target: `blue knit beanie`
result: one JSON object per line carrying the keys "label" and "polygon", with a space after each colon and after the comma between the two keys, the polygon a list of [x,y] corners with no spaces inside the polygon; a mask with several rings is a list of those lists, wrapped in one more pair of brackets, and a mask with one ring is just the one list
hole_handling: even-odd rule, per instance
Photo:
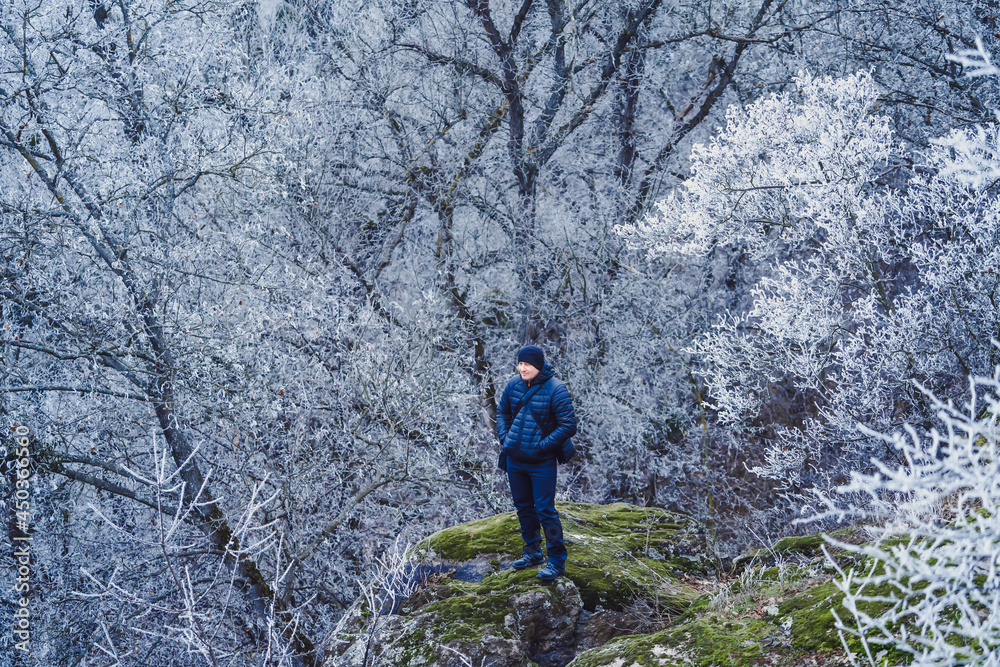
{"label": "blue knit beanie", "polygon": [[538,369],[542,370],[545,364],[544,352],[540,347],[534,346],[525,346],[520,349],[517,358],[517,362],[526,362]]}

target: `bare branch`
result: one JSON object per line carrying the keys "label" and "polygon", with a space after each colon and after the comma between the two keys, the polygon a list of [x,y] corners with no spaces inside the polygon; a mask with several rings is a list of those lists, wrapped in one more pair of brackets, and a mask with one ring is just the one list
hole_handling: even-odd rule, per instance
{"label": "bare branch", "polygon": [[455,70],[464,75],[474,75],[502,89],[504,85],[503,80],[489,69],[455,56],[448,56],[434,52],[421,45],[409,43],[399,43],[398,47],[416,52],[424,56],[429,62],[453,66]]}
{"label": "bare branch", "polygon": [[148,397],[132,394],[116,392],[97,388],[60,386],[19,386],[15,387],[0,388],[0,393],[37,392],[46,392],[50,391],[75,393],[80,394],[98,394],[121,398],[146,402],[153,402]]}

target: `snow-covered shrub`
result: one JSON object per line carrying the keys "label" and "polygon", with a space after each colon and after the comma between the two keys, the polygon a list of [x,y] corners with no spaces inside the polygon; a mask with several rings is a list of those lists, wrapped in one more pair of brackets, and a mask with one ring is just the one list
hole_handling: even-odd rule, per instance
{"label": "snow-covered shrub", "polygon": [[861,557],[857,562],[867,563],[858,570],[841,570],[837,585],[844,593],[843,606],[853,618],[837,619],[846,646],[861,644],[863,662],[879,665],[889,650],[895,656],[911,655],[915,665],[1000,665],[1000,458],[998,448],[1000,441],[1000,371],[991,378],[972,378],[968,403],[958,406],[932,398],[944,430],[932,430],[930,437],[921,438],[913,428],[884,439],[895,458],[892,463],[877,461],[874,474],[857,474],[840,490],[840,503],[825,498],[829,514],[872,522],[878,535],[873,541],[859,546],[830,539],[835,546]]}

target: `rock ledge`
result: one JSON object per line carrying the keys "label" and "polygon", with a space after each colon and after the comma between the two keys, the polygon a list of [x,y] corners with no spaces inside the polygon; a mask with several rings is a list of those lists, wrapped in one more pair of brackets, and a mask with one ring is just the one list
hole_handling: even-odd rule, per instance
{"label": "rock ledge", "polygon": [[[835,589],[814,550],[781,550],[778,565],[759,557],[745,563],[742,576],[720,582],[704,528],[690,518],[655,508],[642,508],[620,503],[604,506],[558,502],[569,553],[566,575],[548,584],[537,579],[537,567],[516,573],[509,565],[521,552],[517,518],[512,512],[468,523],[437,532],[413,547],[419,587],[411,597],[376,614],[358,612],[354,636],[347,637],[327,666],[474,667],[613,667],[689,665],[786,665],[835,664],[844,661],[828,606],[837,602]],[[802,542],[812,549],[816,539]]]}

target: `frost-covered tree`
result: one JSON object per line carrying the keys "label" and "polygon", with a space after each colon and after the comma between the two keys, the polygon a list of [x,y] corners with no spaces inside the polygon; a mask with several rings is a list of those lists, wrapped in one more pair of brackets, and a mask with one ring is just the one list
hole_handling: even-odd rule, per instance
{"label": "frost-covered tree", "polygon": [[[970,376],[967,394],[959,401],[943,401],[932,395],[927,396],[943,429],[923,436],[911,427],[884,439],[894,456],[892,461],[876,461],[874,474],[857,474],[832,497],[819,493],[824,508],[819,516],[862,521],[871,526],[876,538],[863,545],[832,543],[856,556],[863,567],[840,571],[838,586],[844,593],[843,606],[852,617],[837,620],[846,648],[861,647],[860,660],[870,665],[883,664],[890,650],[893,661],[901,656],[919,665],[995,665],[1000,654],[1000,588],[997,581],[999,492],[997,462],[1000,369],[990,377]],[[956,130],[940,142],[951,149],[942,170],[960,179],[976,191],[991,190],[998,164],[995,128],[979,128],[975,131]],[[954,56],[973,77],[998,74],[981,42],[977,47]],[[953,261],[974,272],[983,270],[958,256],[941,253],[934,259],[945,268]],[[965,255],[982,253],[983,240],[971,234],[963,240],[971,247]],[[984,317],[972,310],[972,317]]]}
{"label": "frost-covered tree", "polygon": [[6,424],[27,426],[35,446],[36,569],[31,600],[39,619],[34,645],[50,664],[100,658],[154,664],[320,662],[324,629],[355,594],[357,580],[385,542],[490,502],[468,425],[468,389],[439,359],[441,348],[418,320],[405,325],[359,289],[357,275],[304,249],[284,222],[317,205],[296,190],[293,149],[311,122],[301,98],[302,75],[276,63],[275,45],[259,30],[257,11],[202,3],[95,4],[75,12],[47,3],[9,4],[2,17],[2,179],[3,408]]}
{"label": "frost-covered tree", "polygon": [[[909,154],[893,134],[888,117],[880,116],[881,90],[869,74],[837,79],[799,78],[798,90],[761,100],[744,111],[731,107],[726,128],[708,144],[692,150],[692,177],[662,203],[657,215],[624,231],[653,251],[682,257],[703,256],[724,247],[750,262],[747,301],[727,313],[692,348],[707,364],[702,370],[722,422],[769,438],[767,459],[756,471],[794,484],[818,483],[864,464],[882,445],[865,433],[889,430],[905,422],[922,423],[931,416],[928,404],[912,383],[918,379],[941,396],[957,395],[967,374],[985,372],[998,361],[990,341],[1000,325],[993,303],[998,294],[994,258],[998,200],[989,187],[973,185],[958,177],[943,146],[921,154]],[[762,425],[760,417],[776,387],[795,387],[803,406]]]}

